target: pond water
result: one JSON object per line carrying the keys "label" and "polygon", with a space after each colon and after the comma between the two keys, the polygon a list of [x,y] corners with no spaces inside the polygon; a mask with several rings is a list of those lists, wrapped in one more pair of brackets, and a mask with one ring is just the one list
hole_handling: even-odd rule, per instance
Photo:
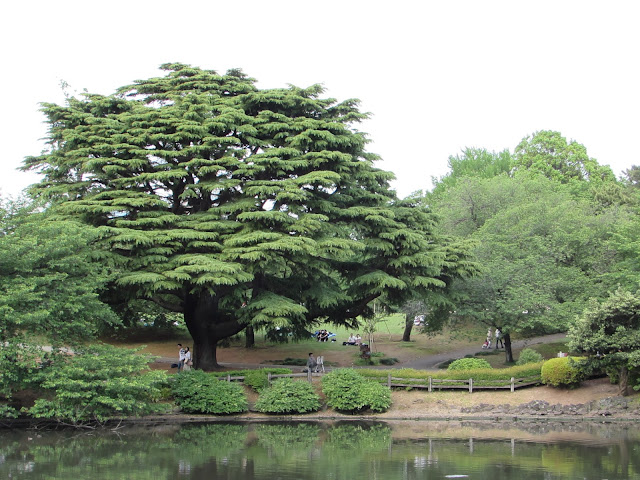
{"label": "pond water", "polygon": [[417,421],[405,422],[241,423],[177,424],[157,426],[133,426],[112,430],[107,428],[93,431],[62,430],[0,430],[0,479],[113,479],[284,480],[332,479],[341,480],[432,479],[463,478],[487,480],[516,479],[640,479],[640,431],[635,424],[555,423],[548,421],[535,423],[443,422]]}

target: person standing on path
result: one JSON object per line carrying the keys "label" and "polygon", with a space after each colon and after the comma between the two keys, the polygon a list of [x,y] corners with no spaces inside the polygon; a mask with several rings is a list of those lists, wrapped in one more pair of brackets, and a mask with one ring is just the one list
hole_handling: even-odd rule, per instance
{"label": "person standing on path", "polygon": [[186,371],[191,370],[192,362],[192,358],[191,353],[189,347],[185,347],[184,351],[183,364],[183,370]]}
{"label": "person standing on path", "polygon": [[[495,349],[502,348],[504,348],[504,343],[502,339],[501,331],[500,331],[499,327],[496,327],[495,332],[495,337],[496,341],[495,345]],[[499,345],[500,343],[500,347]]]}
{"label": "person standing on path", "polygon": [[307,368],[309,371],[313,371],[314,370],[317,364],[315,357],[314,358],[313,353],[309,353],[308,359],[307,362]]}

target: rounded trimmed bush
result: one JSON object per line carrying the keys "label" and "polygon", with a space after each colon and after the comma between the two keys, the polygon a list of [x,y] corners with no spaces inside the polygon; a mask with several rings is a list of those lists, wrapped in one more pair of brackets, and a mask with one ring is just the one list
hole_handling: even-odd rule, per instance
{"label": "rounded trimmed bush", "polygon": [[583,379],[583,375],[579,368],[578,363],[584,357],[561,357],[551,359],[544,362],[541,371],[541,379],[542,383],[556,387],[577,387]]}
{"label": "rounded trimmed bush", "polygon": [[391,405],[391,393],[389,389],[377,382],[366,378],[354,370],[345,368],[334,370],[322,378],[322,388],[327,400],[327,405],[339,411],[354,413],[369,410],[380,412],[386,411]]}
{"label": "rounded trimmed bush", "polygon": [[242,413],[248,411],[248,402],[243,385],[222,380],[218,377],[199,370],[191,370],[175,375],[172,384],[172,394],[177,405],[186,413],[221,414],[227,414]]}
{"label": "rounded trimmed bush", "polygon": [[534,350],[529,348],[526,348],[521,351],[518,359],[515,365],[523,365],[533,363],[537,363],[542,362],[544,358],[541,354]]}
{"label": "rounded trimmed bush", "polygon": [[454,371],[466,370],[481,369],[490,369],[493,367],[485,359],[475,358],[464,358],[453,361],[447,368],[447,370]]}
{"label": "rounded trimmed bush", "polygon": [[261,369],[254,370],[248,371],[244,373],[244,384],[248,386],[258,393],[269,387],[268,371]]}
{"label": "rounded trimmed bush", "polygon": [[297,413],[307,413],[317,411],[320,407],[320,397],[315,392],[311,384],[305,381],[295,381],[290,378],[279,378],[273,382],[271,386],[262,391],[256,404],[256,409],[263,413],[276,413],[280,414]]}

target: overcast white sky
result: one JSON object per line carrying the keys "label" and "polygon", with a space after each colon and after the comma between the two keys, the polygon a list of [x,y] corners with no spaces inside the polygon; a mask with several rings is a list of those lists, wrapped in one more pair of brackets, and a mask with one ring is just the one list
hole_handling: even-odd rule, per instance
{"label": "overcast white sky", "polygon": [[612,167],[616,175],[640,161],[636,140],[640,129],[640,2],[635,0],[615,1],[514,0],[502,1],[464,0],[414,1],[306,0],[167,1],[163,0],[11,1],[0,5],[0,83],[2,89],[0,193],[14,195],[38,178],[15,170],[26,156],[41,152],[46,131],[38,102],[64,102],[59,82],[64,79],[74,90],[108,94],[136,79],[160,75],[159,64],[176,61],[222,72],[237,67],[259,80],[260,87],[325,85],[328,95],[341,100],[356,97],[373,117],[359,127],[374,140],[368,149],[384,157],[378,166],[396,173],[395,187],[402,197],[418,189],[431,189],[431,177],[447,173],[447,159],[467,146],[512,151],[523,137],[547,128],[585,145],[590,156]]}

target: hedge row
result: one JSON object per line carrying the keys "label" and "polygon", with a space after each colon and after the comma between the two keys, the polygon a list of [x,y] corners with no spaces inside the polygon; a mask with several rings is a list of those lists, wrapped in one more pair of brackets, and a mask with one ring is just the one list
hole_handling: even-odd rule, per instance
{"label": "hedge row", "polygon": [[515,366],[503,369],[475,369],[456,371],[457,370],[433,371],[429,371],[409,369],[386,370],[366,369],[357,370],[366,377],[378,379],[378,381],[386,381],[390,373],[393,377],[409,381],[414,380],[418,380],[427,381],[430,376],[433,379],[443,380],[447,379],[454,380],[467,380],[472,377],[475,382],[510,382],[511,378],[540,378],[543,362],[538,363]]}

